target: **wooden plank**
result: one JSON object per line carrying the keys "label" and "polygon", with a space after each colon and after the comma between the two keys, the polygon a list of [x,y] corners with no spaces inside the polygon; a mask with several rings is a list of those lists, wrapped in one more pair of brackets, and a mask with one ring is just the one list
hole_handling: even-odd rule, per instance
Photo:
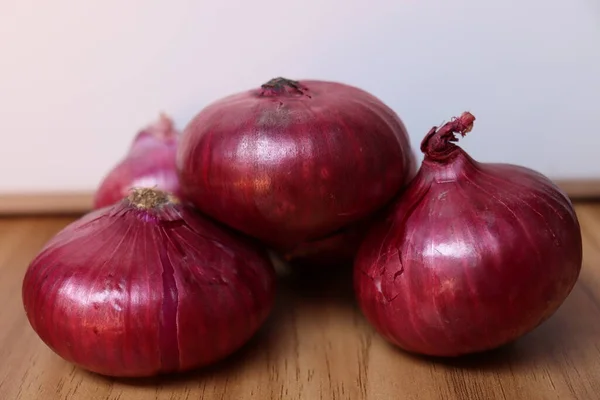
{"label": "wooden plank", "polygon": [[[55,214],[77,214],[86,212],[92,209],[93,192],[59,192],[55,193],[41,192],[39,193],[24,193],[4,194],[0,193],[0,215]],[[600,178],[596,179],[560,179],[554,181],[574,200],[600,199]]]}
{"label": "wooden plank", "polygon": [[46,214],[80,214],[91,210],[93,202],[93,193],[87,192],[64,192],[54,193],[42,192],[40,193],[28,193],[0,194],[0,215],[25,215],[29,214],[33,215]]}
{"label": "wooden plank", "polygon": [[185,374],[147,379],[112,379],[89,373],[63,360],[42,342],[30,326],[23,310],[20,293],[21,283],[28,264],[46,241],[73,218],[0,218],[0,356],[0,400],[50,399],[110,400],[183,399],[289,400],[312,399],[366,400],[389,399],[426,400],[430,399],[509,400],[571,400],[598,399],[600,388],[600,243],[600,203],[576,204],[584,238],[584,262],[580,279],[572,293],[555,315],[535,330],[513,344],[494,351],[464,358],[444,359],[412,356],[391,346],[378,335],[363,317],[354,300],[350,269],[327,270],[318,276],[289,275],[281,278],[275,309],[264,327],[246,346],[219,364]]}
{"label": "wooden plank", "polygon": [[600,199],[600,177],[595,179],[557,179],[553,181],[573,199]]}

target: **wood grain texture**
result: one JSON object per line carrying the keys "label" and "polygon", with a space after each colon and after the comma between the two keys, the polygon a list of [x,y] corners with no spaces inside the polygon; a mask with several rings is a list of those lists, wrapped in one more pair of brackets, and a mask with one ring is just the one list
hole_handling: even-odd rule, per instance
{"label": "wood grain texture", "polygon": [[286,399],[329,400],[398,399],[519,400],[588,400],[600,398],[600,204],[577,204],[584,237],[584,263],[581,277],[572,294],[553,317],[533,332],[513,344],[492,352],[465,358],[441,360],[411,356],[390,346],[373,331],[358,311],[354,302],[348,271],[335,271],[317,276],[307,272],[301,276],[282,275],[277,306],[268,323],[253,340],[238,353],[216,366],[184,375],[140,380],[109,379],[78,369],[57,356],[40,341],[28,324],[21,305],[21,281],[29,261],[55,232],[70,222],[73,218],[0,218],[0,395],[0,399],[99,400]]}
{"label": "wood grain texture", "polygon": [[[64,214],[83,213],[88,211],[92,208],[93,192],[59,192],[53,193],[41,192],[39,193],[0,193],[0,216],[54,214]],[[573,199],[579,200],[584,199],[600,199],[600,179],[570,179],[560,180],[554,182],[569,195]]]}
{"label": "wood grain texture", "polygon": [[600,179],[557,179],[553,181],[573,199],[600,199]]}
{"label": "wood grain texture", "polygon": [[51,214],[60,214],[83,213],[88,211],[92,208],[93,200],[93,193],[87,192],[59,192],[53,193],[41,192],[39,193],[28,193],[0,194],[0,215],[28,215]]}

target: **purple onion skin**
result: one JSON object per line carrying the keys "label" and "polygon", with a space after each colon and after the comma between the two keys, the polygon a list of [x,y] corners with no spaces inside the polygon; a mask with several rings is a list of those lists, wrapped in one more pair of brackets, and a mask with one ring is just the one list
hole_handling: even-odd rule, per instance
{"label": "purple onion skin", "polygon": [[265,321],[273,306],[275,290],[275,273],[265,251],[255,247],[244,239],[211,222],[186,206],[170,202],[144,210],[126,199],[115,205],[92,212],[66,227],[50,240],[30,265],[24,278],[22,292],[25,311],[33,329],[51,349],[66,360],[88,370],[109,376],[128,377],[143,377],[189,370],[211,364],[234,352],[248,341]]}
{"label": "purple onion skin", "polygon": [[479,163],[450,141],[455,141],[454,133],[468,133],[474,120],[472,114],[466,113],[437,130],[433,128],[421,145],[425,158],[417,175],[389,214],[371,229],[361,246],[355,261],[355,290],[359,305],[368,320],[383,337],[406,351],[433,356],[456,356],[493,349],[513,341],[531,331],[551,316],[565,300],[577,281],[582,263],[582,238],[577,216],[568,197],[545,176],[527,168],[506,164]]}
{"label": "purple onion skin", "polygon": [[177,163],[183,194],[202,212],[279,250],[286,251],[301,243],[323,238],[367,216],[388,202],[405,184],[413,157],[406,129],[397,115],[377,98],[360,89],[340,83],[309,80],[298,82],[277,78],[258,88],[229,96],[206,107],[195,116],[184,130],[177,156]]}
{"label": "purple onion skin", "polygon": [[127,196],[133,187],[152,187],[172,193],[180,197],[179,181],[176,169],[176,155],[180,132],[175,129],[173,121],[166,114],[161,114],[158,120],[141,130],[134,139],[126,156],[114,166],[104,178],[96,191],[93,202],[94,209],[102,208],[117,203]]}

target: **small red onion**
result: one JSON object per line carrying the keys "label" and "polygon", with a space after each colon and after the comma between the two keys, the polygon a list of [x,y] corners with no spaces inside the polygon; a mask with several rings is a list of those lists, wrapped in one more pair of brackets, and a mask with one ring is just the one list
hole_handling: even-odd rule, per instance
{"label": "small red onion", "polygon": [[434,127],[420,144],[425,158],[417,175],[389,214],[372,228],[361,246],[355,262],[355,290],[360,307],[378,332],[391,342],[407,351],[436,356],[454,356],[492,349],[515,340],[534,329],[553,314],[568,296],[578,279],[582,262],[582,239],[577,216],[568,197],[544,175],[521,166],[477,162],[453,142],[457,141],[456,134],[464,135],[469,132],[475,119],[469,112],[438,128]]}
{"label": "small red onion", "polygon": [[279,249],[288,250],[301,243],[324,238],[349,225],[363,219],[388,202],[406,183],[413,157],[406,129],[396,113],[374,96],[360,89],[340,83],[309,80],[300,82],[277,77],[258,88],[229,96],[206,107],[193,118],[184,131],[178,153],[178,166],[182,188],[187,198],[204,213],[236,229]]}
{"label": "small red onion", "polygon": [[140,131],[134,139],[126,156],[105,176],[95,194],[94,201],[94,208],[100,208],[117,203],[123,199],[133,187],[151,187],[170,192],[177,196],[180,196],[179,183],[176,170],[176,153],[180,132],[175,128],[172,120],[165,114],[161,114],[158,120]]}
{"label": "small red onion", "polygon": [[183,371],[211,364],[229,355],[249,340],[267,318],[274,302],[275,274],[267,253],[240,236],[211,222],[178,201],[168,193],[156,190],[135,188],[129,197],[112,206],[94,211],[69,225],[50,240],[30,265],[24,278],[22,291],[24,307],[32,327],[42,340],[61,357],[88,370],[111,376],[136,377]]}

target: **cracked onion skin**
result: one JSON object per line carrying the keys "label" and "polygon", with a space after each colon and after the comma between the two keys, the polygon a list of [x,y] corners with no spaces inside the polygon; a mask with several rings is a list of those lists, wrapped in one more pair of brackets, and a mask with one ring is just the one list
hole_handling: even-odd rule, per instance
{"label": "cracked onion skin", "polygon": [[153,189],[135,189],[129,197],[112,206],[91,212],[63,229],[50,240],[31,263],[24,278],[22,292],[24,307],[30,324],[42,340],[61,357],[85,369],[108,376],[127,377],[144,377],[184,371],[214,363],[234,352],[248,341],[266,320],[274,302],[275,272],[266,252],[243,238],[212,222],[180,203],[172,195]]}
{"label": "cracked onion skin", "polygon": [[545,176],[528,168],[507,164],[477,162],[455,143],[457,134],[463,135],[471,129],[475,118],[467,112],[438,129],[434,127],[420,145],[425,157],[416,177],[390,212],[371,229],[361,246],[355,262],[354,281],[356,296],[360,307],[367,319],[384,338],[408,352],[436,356],[456,356],[493,349],[513,341],[531,331],[551,316],[566,299],[578,279],[582,262],[582,238],[577,216],[568,197]]}
{"label": "cracked onion skin", "polygon": [[312,80],[295,81],[276,77],[259,88],[231,95],[211,104],[199,112],[184,130],[176,159],[183,193],[202,212],[282,252],[290,251],[299,244],[322,239],[366,217],[387,203],[406,184],[414,157],[406,129],[397,114],[374,96],[358,88],[341,83]]}
{"label": "cracked onion skin", "polygon": [[170,192],[177,196],[181,196],[176,168],[176,154],[180,133],[176,128],[172,119],[162,112],[157,120],[140,130],[136,135],[125,157],[112,167],[110,171],[103,178],[94,195],[93,204],[94,209],[99,209],[117,203],[127,196],[133,187],[148,187]]}

